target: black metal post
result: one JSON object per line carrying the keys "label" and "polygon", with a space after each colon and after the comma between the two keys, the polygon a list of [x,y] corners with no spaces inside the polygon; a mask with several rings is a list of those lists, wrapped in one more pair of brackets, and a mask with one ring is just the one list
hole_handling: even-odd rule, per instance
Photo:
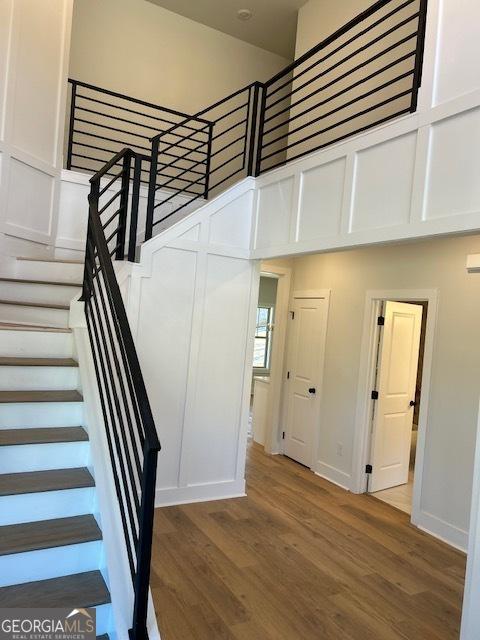
{"label": "black metal post", "polygon": [[148,196],[146,218],[145,241],[149,240],[153,234],[153,221],[155,204],[155,200],[157,177],[158,155],[159,152],[160,136],[157,136],[152,139],[152,144],[151,159],[149,181]]}
{"label": "black metal post", "polygon": [[[90,193],[88,198],[89,204],[89,213],[88,218],[85,251],[85,257],[83,283],[82,294],[80,298],[81,301],[86,301],[90,295],[89,286],[89,282],[91,274],[89,272],[91,265],[88,259],[90,247],[93,241],[93,232],[91,226],[91,216],[90,212],[92,208],[98,216],[98,208],[100,188],[100,178],[91,181]],[[94,256],[91,255],[92,265],[94,261]]]}
{"label": "black metal post", "polygon": [[209,192],[210,172],[211,160],[213,133],[214,123],[210,123],[208,126],[208,134],[207,153],[205,171],[205,180],[204,199],[208,200]]}
{"label": "black metal post", "polygon": [[256,82],[253,85],[253,98],[251,116],[250,129],[249,152],[247,170],[247,175],[252,176],[253,172],[255,150],[255,146],[257,135],[258,109],[259,89],[262,83]]}
{"label": "black metal post", "polygon": [[135,262],[136,252],[138,217],[139,201],[141,177],[142,165],[142,156],[135,153],[134,171],[132,191],[132,197],[130,219],[130,224],[128,250],[128,261]]}
{"label": "black metal post", "polygon": [[135,596],[133,618],[133,626],[129,633],[130,640],[148,640],[147,625],[149,587],[154,514],[154,507],[158,451],[151,448],[146,439],[144,447],[144,463],[142,476],[140,513],[139,518],[139,537],[137,551],[137,565],[134,583],[134,590]]}
{"label": "black metal post", "polygon": [[129,151],[124,154],[123,162],[121,186],[120,207],[118,223],[117,244],[115,255],[115,260],[124,260],[125,256],[125,244],[128,207],[130,180],[132,153],[133,152]]}
{"label": "black metal post", "polygon": [[420,0],[419,15],[418,21],[417,36],[413,82],[413,86],[410,110],[411,114],[416,111],[418,103],[418,94],[421,83],[423,64],[425,40],[427,11],[428,0]]}
{"label": "black metal post", "polygon": [[261,171],[262,153],[263,139],[264,133],[265,117],[267,94],[267,90],[265,85],[262,85],[262,95],[260,109],[259,124],[258,129],[256,158],[255,173],[256,177],[260,175]]}
{"label": "black metal post", "polygon": [[74,130],[75,112],[76,100],[77,84],[75,81],[71,81],[72,87],[71,99],[70,110],[69,133],[67,153],[67,157],[66,166],[67,170],[71,170],[72,160],[73,140]]}

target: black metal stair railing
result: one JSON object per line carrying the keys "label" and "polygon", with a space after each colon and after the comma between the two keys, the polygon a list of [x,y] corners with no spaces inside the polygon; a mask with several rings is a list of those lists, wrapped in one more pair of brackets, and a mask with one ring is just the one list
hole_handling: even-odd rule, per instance
{"label": "black metal stair railing", "polygon": [[379,0],[265,83],[262,97],[256,170],[257,175],[325,147],[416,110],[418,90],[420,85],[426,20],[427,0]]}
{"label": "black metal stair railing", "polygon": [[[220,187],[226,187],[245,175],[251,175],[254,164],[255,134],[258,115],[258,95],[260,83],[254,83],[237,91],[200,112],[152,138],[150,179],[147,212],[146,236],[151,237],[154,227],[200,198],[208,199],[210,195],[218,193]],[[184,202],[172,208],[168,214],[156,215],[157,210],[171,201],[178,194],[185,195]],[[159,192],[166,195],[158,197]],[[171,194],[164,194],[168,189]]]}
{"label": "black metal stair railing", "polygon": [[[138,244],[152,237],[155,227],[200,199],[204,199],[248,175],[257,176],[276,167],[416,110],[421,77],[428,0],[379,0],[265,83],[255,82],[191,116],[73,81],[67,167],[92,171],[92,166],[103,165],[91,179],[83,293],[86,317],[113,472],[134,588],[131,640],[147,640],[147,616],[157,456],[160,447],[135,347],[111,258],[134,261]],[[139,227],[140,183],[148,184],[144,232]],[[112,103],[112,99],[131,100],[136,106]],[[95,163],[87,166],[74,164],[74,159]],[[109,118],[122,123],[122,129],[107,122]],[[85,101],[101,107],[87,107]],[[94,93],[87,99],[86,88]],[[102,90],[109,100],[98,95]],[[179,205],[174,198],[183,196]]]}
{"label": "black metal stair railing", "polygon": [[[189,118],[189,114],[93,85],[70,78],[68,135],[66,139],[65,159],[67,169],[74,169],[91,173],[97,172],[118,152],[127,147],[140,154],[150,157],[150,138],[159,132],[167,130]],[[149,168],[145,166],[141,182],[148,182]]]}
{"label": "black metal stair railing", "polygon": [[[379,0],[307,52],[265,83],[255,82],[153,137],[151,141],[151,163],[147,217],[147,237],[151,236],[154,227],[200,198],[207,198],[245,175],[258,175],[301,157],[416,110],[421,79],[427,8],[427,0]],[[188,194],[188,199],[165,215],[154,215],[157,209],[174,198],[175,193]],[[160,190],[172,190],[163,200],[155,195]]]}
{"label": "black metal stair railing", "polygon": [[[136,238],[135,232],[126,235],[128,219],[132,230],[136,228],[140,175],[138,171],[138,156],[130,149],[124,149],[117,154],[98,172],[90,180],[89,212],[82,299],[84,303],[86,317],[115,487],[119,505],[134,593],[130,640],[147,640],[147,620],[157,458],[160,446],[130,327],[112,262],[112,255],[123,260],[125,253],[134,257]],[[133,191],[130,199],[130,182],[132,160],[136,165]]]}

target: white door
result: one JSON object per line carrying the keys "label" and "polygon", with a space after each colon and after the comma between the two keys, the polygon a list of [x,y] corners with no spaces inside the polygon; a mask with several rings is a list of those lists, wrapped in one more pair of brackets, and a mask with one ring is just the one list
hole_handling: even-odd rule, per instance
{"label": "white door", "polygon": [[423,308],[419,305],[388,301],[386,305],[384,316],[385,321],[381,336],[381,342],[378,362],[377,381],[378,400],[375,407],[372,436],[372,453],[371,457],[372,471],[369,491],[373,492],[408,482],[411,439],[417,373]]}
{"label": "white door", "polygon": [[287,391],[287,415],[284,448],[284,454],[309,467],[313,465],[314,432],[318,427],[320,408],[320,389],[323,367],[327,312],[327,302],[325,298],[296,298],[294,302],[289,347]]}

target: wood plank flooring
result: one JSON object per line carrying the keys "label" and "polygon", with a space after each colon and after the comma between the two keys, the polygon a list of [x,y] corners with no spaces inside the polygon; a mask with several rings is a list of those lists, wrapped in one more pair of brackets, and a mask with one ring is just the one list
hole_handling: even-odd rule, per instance
{"label": "wood plank flooring", "polygon": [[269,457],[252,445],[247,470],[248,496],[244,498],[156,509],[152,566],[152,589],[162,640],[458,640],[465,564],[464,555],[411,526],[407,515],[370,496],[353,495],[320,478],[283,456]]}

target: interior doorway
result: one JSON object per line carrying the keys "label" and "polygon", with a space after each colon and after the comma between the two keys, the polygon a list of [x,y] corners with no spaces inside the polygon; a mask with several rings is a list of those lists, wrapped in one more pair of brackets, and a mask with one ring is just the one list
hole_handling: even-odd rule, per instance
{"label": "interior doorway", "polygon": [[380,302],[380,315],[377,319],[378,335],[376,355],[374,361],[374,384],[371,424],[370,459],[368,470],[367,491],[377,498],[411,515],[418,430],[418,419],[422,393],[423,368],[428,308],[428,301],[405,301],[387,300]]}
{"label": "interior doorway", "polygon": [[287,315],[289,307],[291,268],[269,264],[261,266],[260,281],[256,320],[251,395],[250,420],[250,437],[256,445],[260,446],[269,454],[280,453],[279,425],[281,414],[281,391],[283,380],[285,341],[287,325]]}

